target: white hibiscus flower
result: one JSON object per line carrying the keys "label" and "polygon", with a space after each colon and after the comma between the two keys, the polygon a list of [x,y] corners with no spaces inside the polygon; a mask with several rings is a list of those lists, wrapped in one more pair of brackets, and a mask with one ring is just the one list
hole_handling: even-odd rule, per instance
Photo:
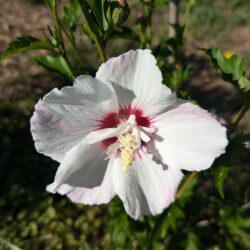
{"label": "white hibiscus flower", "polygon": [[159,214],[174,201],[177,188],[183,176],[181,169],[192,171],[199,171],[209,168],[216,157],[223,153],[227,144],[226,129],[217,122],[208,112],[193,104],[178,99],[162,82],[162,74],[156,65],[156,61],[149,50],[137,50],[125,53],[102,64],[94,79],[90,76],[79,76],[75,81],[73,87],[65,87],[60,90],[54,89],[38,102],[31,120],[31,130],[37,151],[51,157],[60,163],[54,182],[46,187],[49,192],[65,194],[74,202],[89,204],[97,204],[108,203],[116,194],[120,197],[128,214],[133,218],[137,218],[143,214]]}

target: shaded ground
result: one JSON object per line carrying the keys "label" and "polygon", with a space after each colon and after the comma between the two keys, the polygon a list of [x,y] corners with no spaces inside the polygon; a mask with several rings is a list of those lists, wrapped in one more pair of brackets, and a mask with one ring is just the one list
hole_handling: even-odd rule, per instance
{"label": "shaded ground", "polygon": [[[192,40],[189,36],[186,43],[187,51],[186,53],[188,65],[192,68],[192,74],[189,80],[188,85],[191,93],[195,99],[199,100],[200,104],[206,108],[214,109],[212,107],[216,107],[218,112],[224,113],[224,117],[230,120],[237,112],[240,108],[242,104],[243,100],[240,99],[240,96],[232,85],[222,80],[217,72],[211,68],[211,66],[209,62],[202,51],[199,50],[199,48],[210,48],[212,45],[208,42]],[[243,27],[241,28],[235,29],[235,36],[232,36],[231,48],[229,51],[240,56],[241,56],[250,52],[249,43],[246,42],[244,44],[242,41],[246,41],[248,40],[243,40],[246,33],[250,35],[250,27]],[[241,124],[248,132],[250,129],[250,112],[248,112],[242,120]],[[221,47],[224,51],[228,51],[228,43]],[[242,40],[240,38],[242,34],[238,32],[243,30],[242,36]],[[250,70],[246,68],[247,73]],[[238,37],[237,39],[234,37]]]}

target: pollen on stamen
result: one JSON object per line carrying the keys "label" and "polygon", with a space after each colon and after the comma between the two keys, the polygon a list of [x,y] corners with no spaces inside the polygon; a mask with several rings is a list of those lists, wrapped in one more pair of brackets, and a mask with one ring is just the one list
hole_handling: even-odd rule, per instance
{"label": "pollen on stamen", "polygon": [[136,141],[136,136],[130,132],[128,132],[123,134],[118,137],[118,141],[120,150],[120,155],[123,165],[123,171],[126,172],[127,172],[130,166],[132,166],[133,163],[135,159],[135,153],[138,149],[137,140]]}

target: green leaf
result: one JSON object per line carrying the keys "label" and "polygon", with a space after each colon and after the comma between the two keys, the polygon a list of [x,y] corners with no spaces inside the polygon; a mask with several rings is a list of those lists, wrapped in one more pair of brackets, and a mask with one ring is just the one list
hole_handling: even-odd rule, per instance
{"label": "green leaf", "polygon": [[26,35],[24,35],[24,36],[16,38],[16,40],[10,43],[6,51],[0,56],[0,60],[2,60],[14,54],[31,50],[43,49],[52,51],[54,49],[54,45],[52,44],[48,38],[42,39],[44,40],[39,40],[33,37]]}
{"label": "green leaf", "polygon": [[127,2],[124,2],[124,6],[123,6],[117,1],[110,1],[105,4],[105,14],[107,21],[108,22],[110,26],[117,27],[121,26],[127,19],[130,13],[130,11],[129,6]]}
{"label": "green leaf", "polygon": [[187,8],[191,9],[195,6],[198,1],[196,0],[187,0]]}
{"label": "green leaf", "polygon": [[67,62],[64,58],[63,56],[51,57],[53,56],[41,56],[37,57],[34,57],[34,60],[40,65],[51,71],[53,71],[67,78],[72,81],[73,81],[75,77],[69,66]]}
{"label": "green leaf", "polygon": [[214,180],[215,186],[217,189],[221,197],[224,198],[224,182],[229,172],[229,168],[227,167],[221,166],[216,168],[215,168],[213,172],[214,174]]}
{"label": "green leaf", "polygon": [[78,1],[76,0],[72,0],[66,5],[65,6],[63,12],[63,16],[64,24],[70,28],[70,29],[75,30],[79,21],[80,18],[82,14],[81,7]]}
{"label": "green leaf", "polygon": [[87,0],[89,6],[93,12],[94,15],[101,28],[103,27],[103,1],[101,0]]}
{"label": "green leaf", "polygon": [[166,215],[159,218],[161,219],[157,225],[156,223],[156,229],[154,237],[156,239],[161,239],[165,238],[168,233],[170,229],[175,232],[177,231],[177,222],[185,217],[185,215],[182,209],[181,209],[176,205],[172,205],[164,214]]}
{"label": "green leaf", "polygon": [[234,55],[228,59],[224,56],[223,52],[219,49],[218,48],[214,49],[204,49],[207,55],[211,58],[213,66],[221,73],[223,79],[234,84],[236,84],[239,79],[245,74],[243,66],[244,63],[243,60],[236,55]]}
{"label": "green leaf", "polygon": [[166,248],[164,244],[158,241],[154,241],[153,244],[152,250],[165,250]]}
{"label": "green leaf", "polygon": [[[80,3],[80,4],[85,17],[87,22],[87,26],[88,30],[92,30],[90,31],[96,36],[94,37],[99,37],[101,33],[100,26],[97,21],[94,15],[93,16],[93,12],[90,7],[87,1],[88,0],[82,0],[78,2]],[[86,24],[81,25],[84,26],[86,26]],[[84,28],[83,26],[83,30],[84,32]]]}
{"label": "green leaf", "polygon": [[102,31],[106,31],[108,28],[108,24],[105,17],[104,10],[104,4],[105,0],[86,0],[93,13],[95,17],[95,19],[99,25]]}
{"label": "green leaf", "polygon": [[[240,207],[235,207],[232,205],[228,206],[224,206],[220,209],[219,214],[220,216],[219,221],[222,227],[220,227],[225,229],[227,233],[228,239],[237,239],[237,241],[239,245],[236,249],[250,249],[250,236],[249,232],[250,228],[250,220],[249,216],[246,211]],[[234,249],[236,248],[232,248],[230,249]]]}
{"label": "green leaf", "polygon": [[58,0],[45,0],[45,2],[51,11],[54,12],[54,11],[57,7],[59,2]]}
{"label": "green leaf", "polygon": [[179,68],[176,68],[176,70],[172,72],[171,71],[167,71],[164,76],[166,78],[166,82],[169,83],[170,86],[176,90],[180,88],[184,83],[189,76],[190,74],[190,69],[180,66]]}
{"label": "green leaf", "polygon": [[93,41],[94,41],[96,37],[95,33],[93,33],[93,32],[89,26],[89,24],[85,23],[83,23],[81,27],[82,27],[83,32]]}
{"label": "green leaf", "polygon": [[168,4],[168,0],[156,0],[156,5],[163,7],[163,6]]}
{"label": "green leaf", "polygon": [[249,79],[243,76],[239,79],[239,83],[240,89],[241,89],[245,92],[248,92],[250,89],[250,83]]}
{"label": "green leaf", "polygon": [[199,250],[198,243],[199,241],[197,235],[192,232],[189,232],[187,237],[187,241],[186,250]]}

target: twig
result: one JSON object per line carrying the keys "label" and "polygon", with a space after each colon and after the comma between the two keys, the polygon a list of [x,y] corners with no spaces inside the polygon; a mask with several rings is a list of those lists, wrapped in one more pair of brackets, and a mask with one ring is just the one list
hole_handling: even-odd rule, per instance
{"label": "twig", "polygon": [[169,34],[169,38],[175,38],[176,36],[176,32],[175,27],[179,22],[179,4],[180,0],[170,0],[169,5]]}

